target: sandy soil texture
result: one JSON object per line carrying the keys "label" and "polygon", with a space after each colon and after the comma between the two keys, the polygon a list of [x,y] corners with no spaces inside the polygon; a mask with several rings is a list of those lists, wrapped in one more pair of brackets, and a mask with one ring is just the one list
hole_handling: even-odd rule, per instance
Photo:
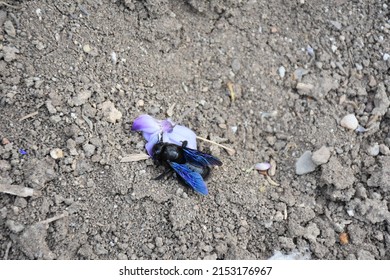
{"label": "sandy soil texture", "polygon": [[[267,259],[273,256],[306,259],[390,259],[390,4],[384,0],[275,0],[129,0],[25,1],[7,0],[0,4],[0,259]],[[160,119],[169,118],[192,129],[200,136],[235,149],[234,155],[217,146],[198,140],[199,149],[211,153],[221,159],[223,166],[214,169],[208,183],[209,196],[201,196],[171,178],[159,181],[151,180],[162,172],[150,159],[133,162],[122,162],[131,154],[145,153],[142,134],[131,132],[132,121],[141,114],[148,114]],[[272,162],[268,175],[260,174],[252,167],[258,162]]]}

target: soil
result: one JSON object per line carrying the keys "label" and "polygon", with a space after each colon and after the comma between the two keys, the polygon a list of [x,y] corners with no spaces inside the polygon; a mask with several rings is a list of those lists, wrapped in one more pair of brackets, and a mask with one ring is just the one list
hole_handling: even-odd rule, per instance
{"label": "soil", "polygon": [[[14,187],[33,189],[33,196],[0,192],[0,259],[267,259],[273,257],[316,259],[390,259],[390,74],[390,4],[384,0],[329,1],[203,0],[138,0],[16,1],[0,1],[0,183],[3,189]],[[159,181],[151,180],[162,172],[150,159],[134,162],[120,162],[126,156],[145,152],[142,134],[131,131],[133,120],[141,114],[148,114],[158,119],[172,118],[175,122],[193,129],[198,135],[235,149],[234,156],[219,147],[198,140],[199,149],[211,153],[221,159],[223,166],[213,169],[208,185],[209,196],[201,196],[172,178]],[[270,162],[274,165],[267,176],[252,168],[258,162]],[[357,118],[359,126],[343,127],[341,119],[351,113]]]}

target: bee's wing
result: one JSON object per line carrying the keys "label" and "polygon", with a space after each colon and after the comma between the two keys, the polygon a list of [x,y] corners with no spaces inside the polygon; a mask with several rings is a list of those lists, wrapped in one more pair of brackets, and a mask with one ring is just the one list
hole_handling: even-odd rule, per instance
{"label": "bee's wing", "polygon": [[203,195],[207,195],[208,194],[208,190],[205,182],[200,174],[196,172],[191,170],[187,165],[175,163],[176,162],[169,162],[170,165],[181,178],[190,186],[197,192]]}
{"label": "bee's wing", "polygon": [[209,154],[204,153],[197,150],[187,148],[183,148],[184,153],[186,161],[189,162],[202,166],[221,166],[222,162],[217,158]]}

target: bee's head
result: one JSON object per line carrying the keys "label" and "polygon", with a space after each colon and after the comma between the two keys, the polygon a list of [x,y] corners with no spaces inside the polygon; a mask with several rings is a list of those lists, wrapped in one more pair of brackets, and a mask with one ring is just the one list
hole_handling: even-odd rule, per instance
{"label": "bee's head", "polygon": [[157,161],[161,160],[161,158],[164,148],[163,142],[159,142],[155,144],[152,149],[152,156],[154,160],[159,160]]}

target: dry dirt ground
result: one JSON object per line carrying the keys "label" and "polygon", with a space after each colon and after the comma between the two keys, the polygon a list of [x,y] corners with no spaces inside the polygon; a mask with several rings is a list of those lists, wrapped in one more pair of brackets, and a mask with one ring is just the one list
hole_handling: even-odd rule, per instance
{"label": "dry dirt ground", "polygon": [[[0,172],[0,259],[266,259],[272,257],[319,259],[390,259],[390,117],[389,104],[390,4],[384,0],[287,0],[283,1],[249,0],[129,0],[25,1],[0,1]],[[145,141],[139,133],[131,132],[132,121],[144,112],[162,120],[170,115],[173,120],[191,128],[199,135],[236,149],[234,156],[224,150],[199,140],[199,149],[211,152],[222,160],[224,166],[214,169],[208,182],[209,196],[200,196],[171,178],[160,181],[150,180],[162,172],[150,159],[136,162],[120,162],[129,155],[144,152]],[[274,162],[269,178],[252,169],[256,162]],[[343,127],[340,120],[349,113],[356,116],[359,126],[350,121]],[[12,193],[17,186],[28,193]]]}

